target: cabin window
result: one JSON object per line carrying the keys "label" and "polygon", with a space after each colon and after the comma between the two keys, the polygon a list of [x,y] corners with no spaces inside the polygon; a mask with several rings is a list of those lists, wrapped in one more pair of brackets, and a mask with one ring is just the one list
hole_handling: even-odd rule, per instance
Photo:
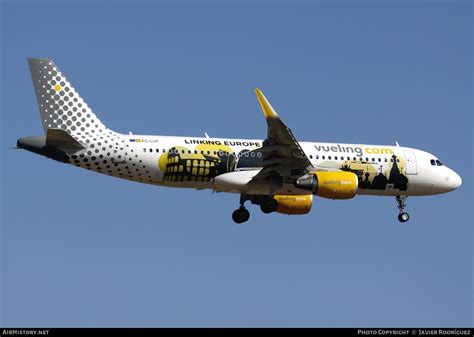
{"label": "cabin window", "polygon": [[308,157],[311,159],[313,159],[313,156],[311,155]]}
{"label": "cabin window", "polygon": [[324,154],[322,157],[323,161],[325,158]]}
{"label": "cabin window", "polygon": [[381,162],[381,158],[378,158],[378,162]]}
{"label": "cabin window", "polygon": [[339,157],[335,156],[335,160],[339,159],[337,158]]}
{"label": "cabin window", "polygon": [[317,155],[316,154],[315,159],[319,159],[319,155]]}
{"label": "cabin window", "polygon": [[386,157],[384,160],[386,163],[388,161]]}
{"label": "cabin window", "polygon": [[143,152],[147,152],[146,148],[143,148]]}
{"label": "cabin window", "polygon": [[153,152],[153,149],[151,148],[150,147],[149,152]]}
{"label": "cabin window", "polygon": [[328,156],[328,159],[331,160],[331,156]]}

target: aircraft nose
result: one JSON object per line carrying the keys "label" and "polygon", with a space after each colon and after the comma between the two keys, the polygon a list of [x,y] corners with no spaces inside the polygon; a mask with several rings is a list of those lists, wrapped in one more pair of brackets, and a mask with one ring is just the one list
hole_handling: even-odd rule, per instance
{"label": "aircraft nose", "polygon": [[453,185],[454,190],[455,189],[459,188],[462,184],[462,180],[461,178],[456,172],[452,171],[452,176],[451,180]]}
{"label": "aircraft nose", "polygon": [[460,187],[462,183],[462,180],[460,176],[454,171],[450,169],[449,168],[447,173],[446,173],[444,185],[447,191],[451,191],[456,189]]}

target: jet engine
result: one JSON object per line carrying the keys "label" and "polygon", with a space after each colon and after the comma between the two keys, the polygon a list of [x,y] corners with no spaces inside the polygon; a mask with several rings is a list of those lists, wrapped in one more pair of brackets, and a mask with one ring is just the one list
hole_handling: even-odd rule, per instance
{"label": "jet engine", "polygon": [[276,212],[289,215],[296,214],[307,214],[311,210],[312,200],[312,195],[274,195],[274,199],[276,200],[278,204]]}
{"label": "jet engine", "polygon": [[340,172],[314,172],[296,180],[295,185],[298,188],[309,191],[314,195],[330,199],[350,199],[354,197],[356,193],[358,185],[358,178],[354,173],[350,172],[338,171]]}

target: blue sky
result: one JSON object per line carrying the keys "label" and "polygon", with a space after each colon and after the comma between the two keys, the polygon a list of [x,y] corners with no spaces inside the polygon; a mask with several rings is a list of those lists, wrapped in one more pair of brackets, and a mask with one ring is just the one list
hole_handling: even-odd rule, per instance
{"label": "blue sky", "polygon": [[[335,2],[182,2],[2,1],[1,6],[1,187],[1,326],[469,326],[473,324],[472,101],[472,5],[471,1]],[[62,164],[13,148],[18,137],[43,134],[26,61],[28,56],[52,58],[104,123],[114,130],[124,133],[201,136],[206,132],[215,137],[264,138],[267,128],[252,88],[259,86],[300,140],[379,144],[398,143],[432,152],[463,177],[463,188],[447,195],[408,199],[409,223],[399,224],[394,198],[358,197],[349,201],[315,200],[311,214],[304,216],[264,215],[254,206],[250,206],[251,218],[246,225],[235,225],[229,217],[238,204],[238,196],[204,191],[166,189],[120,180]]]}

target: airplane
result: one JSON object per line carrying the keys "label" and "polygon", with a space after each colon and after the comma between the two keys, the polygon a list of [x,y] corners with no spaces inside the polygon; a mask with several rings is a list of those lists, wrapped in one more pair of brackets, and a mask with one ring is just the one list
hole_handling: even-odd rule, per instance
{"label": "airplane", "polygon": [[19,138],[16,143],[18,147],[60,162],[119,178],[160,186],[199,189],[209,189],[214,191],[240,194],[240,207],[231,214],[235,223],[243,223],[249,220],[250,214],[245,206],[245,202],[258,205],[263,213],[277,213],[293,215],[310,213],[313,197],[341,200],[353,198],[357,195],[382,196],[394,196],[399,210],[398,221],[403,222],[409,221],[409,215],[406,211],[407,196],[426,196],[450,192],[460,187],[462,183],[461,177],[454,171],[446,166],[434,155],[421,150],[399,146],[332,143],[308,142],[298,141],[294,134],[284,123],[258,87],[255,91],[267,124],[267,134],[265,139],[237,139],[202,137],[182,137],[124,134],[113,131],[103,124],[52,60],[44,58],[27,58],[45,135]]}

